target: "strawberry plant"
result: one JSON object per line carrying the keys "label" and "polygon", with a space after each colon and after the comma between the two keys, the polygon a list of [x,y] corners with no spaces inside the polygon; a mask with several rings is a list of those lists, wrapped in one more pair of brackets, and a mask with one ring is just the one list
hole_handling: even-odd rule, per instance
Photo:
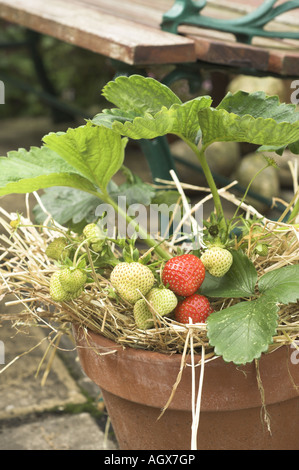
{"label": "strawberry plant", "polygon": [[[283,239],[285,226],[272,224],[270,230],[266,230],[263,216],[246,218],[239,214],[246,196],[246,191],[233,217],[228,220],[223,209],[220,194],[205,156],[207,148],[214,142],[248,142],[259,146],[259,150],[276,152],[282,158],[287,146],[293,153],[299,153],[299,114],[292,104],[280,104],[277,97],[268,97],[262,92],[248,94],[241,91],[234,94],[228,93],[217,107],[213,107],[211,96],[201,96],[184,103],[166,86],[151,78],[133,75],[119,77],[104,87],[103,95],[114,107],[105,110],[80,127],[46,135],[40,148],[19,149],[0,159],[0,195],[15,193],[27,193],[45,189],[42,199],[55,220],[60,223],[70,223],[75,232],[80,224],[88,227],[74,239],[61,244],[51,256],[60,264],[60,269],[51,280],[52,298],[58,302],[72,300],[82,293],[87,277],[73,260],[72,250],[76,249],[75,259],[87,242],[89,248],[83,257],[88,266],[92,255],[93,263],[88,272],[105,274],[104,268],[113,268],[108,277],[112,287],[108,294],[118,302],[120,297],[130,304],[138,328],[146,329],[155,327],[153,311],[162,317],[175,314],[178,323],[198,322],[205,323],[210,346],[226,361],[243,364],[258,358],[269,349],[278,328],[280,310],[283,305],[296,304],[299,298],[299,267],[297,259],[288,258],[282,264],[279,252],[269,269],[260,274],[257,268],[271,248],[270,234]],[[124,166],[125,150],[128,140],[151,139],[172,133],[189,145],[198,158],[214,202],[214,210],[209,220],[205,220],[202,241],[199,232],[194,231],[190,238],[200,242],[200,247],[186,254],[177,246],[175,252],[169,250],[165,240],[157,240],[117,203],[117,196],[124,195],[135,201],[150,205],[157,196],[155,189],[130,174]],[[135,234],[142,238],[149,249],[142,256],[133,243],[120,237],[114,237],[101,230],[92,216],[99,202],[113,208]],[[284,224],[297,238],[293,249],[298,251],[298,225],[299,199],[297,193],[284,217]],[[120,169],[127,175],[127,183],[118,187],[113,181],[113,177]],[[122,249],[121,259],[116,259],[111,249],[111,242]],[[37,224],[41,223],[41,213],[35,209]],[[274,163],[268,159],[264,167]],[[236,226],[242,234],[235,235]]]}

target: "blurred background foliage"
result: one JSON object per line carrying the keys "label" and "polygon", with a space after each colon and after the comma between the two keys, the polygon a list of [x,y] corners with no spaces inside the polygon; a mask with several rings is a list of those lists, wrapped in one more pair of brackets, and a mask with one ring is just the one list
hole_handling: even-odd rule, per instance
{"label": "blurred background foliage", "polygon": [[[43,60],[47,77],[54,86],[57,97],[66,103],[79,108],[89,113],[97,112],[105,100],[101,96],[101,90],[105,83],[112,78],[115,72],[108,59],[89,51],[60,41],[48,36],[36,36],[38,51]],[[39,96],[16,86],[16,82],[23,82],[27,85],[41,91],[42,87],[30,54],[30,49],[22,43],[28,39],[27,32],[24,28],[0,21],[0,43],[1,47],[0,78],[5,82],[5,107],[0,107],[0,117],[44,116],[51,113],[51,108],[45,105]]]}

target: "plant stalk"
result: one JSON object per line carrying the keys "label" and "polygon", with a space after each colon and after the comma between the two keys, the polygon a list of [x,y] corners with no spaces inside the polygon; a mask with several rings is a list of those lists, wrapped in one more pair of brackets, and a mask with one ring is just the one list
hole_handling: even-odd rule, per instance
{"label": "plant stalk", "polygon": [[299,213],[299,199],[298,190],[297,192],[297,200],[294,205],[293,209],[288,219],[288,223],[294,223]]}
{"label": "plant stalk", "polygon": [[231,220],[233,221],[236,217],[239,210],[241,206],[245,200],[252,184],[257,177],[267,168],[269,167],[268,163],[266,166],[257,171],[257,172],[252,178],[248,184],[245,192]]}
{"label": "plant stalk", "polygon": [[197,145],[181,136],[181,137],[190,147],[194,151],[200,163],[205,176],[207,182],[212,194],[214,202],[216,213],[220,221],[219,223],[222,230],[226,232],[227,231],[227,227],[223,209],[219,194],[217,188],[215,181],[206,159],[205,154],[206,147],[204,145],[200,150]]}
{"label": "plant stalk", "polygon": [[125,219],[127,223],[132,225],[134,229],[138,232],[140,236],[149,247],[153,247],[156,253],[162,258],[166,260],[170,259],[171,255],[167,251],[163,249],[155,239],[151,238],[145,229],[144,229],[133,219],[110,197],[108,193],[99,195],[97,196],[106,203],[111,205],[117,212],[121,216]]}

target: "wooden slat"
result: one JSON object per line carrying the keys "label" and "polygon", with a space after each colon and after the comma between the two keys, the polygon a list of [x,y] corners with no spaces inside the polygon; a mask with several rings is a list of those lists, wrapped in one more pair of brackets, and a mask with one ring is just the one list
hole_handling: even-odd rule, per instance
{"label": "wooden slat", "polygon": [[[163,14],[169,10],[175,0],[51,0],[47,2],[40,0],[0,0],[0,17],[62,40],[129,64],[144,65],[202,61],[220,66],[225,65],[241,68],[250,68],[258,71],[276,73],[285,76],[290,75],[299,76],[299,41],[254,38],[252,45],[237,43],[233,35],[185,25],[179,27],[180,36],[161,31],[160,26]],[[208,16],[225,19],[235,18],[251,11],[261,4],[261,0],[209,0],[203,13]],[[299,9],[284,14],[270,25],[271,29],[283,30],[287,28],[298,31],[299,17]]]}
{"label": "wooden slat", "polygon": [[[163,14],[172,6],[172,0],[166,0],[164,3],[158,0],[124,0],[126,1],[118,0],[68,0],[71,4],[76,3],[83,3],[87,6],[95,10],[99,10],[110,15],[130,21],[133,21],[138,24],[145,25],[159,29]],[[163,8],[163,3],[164,5],[164,11]]]}
{"label": "wooden slat", "polygon": [[196,58],[193,40],[161,31],[152,27],[102,12],[97,2],[93,5],[83,1],[53,0],[44,2],[40,0],[18,0],[14,3],[10,0],[0,0],[0,16],[8,21],[16,23],[44,34],[46,34],[117,60],[130,64],[158,64],[188,62],[194,62]]}
{"label": "wooden slat", "polygon": [[240,43],[225,41],[223,39],[219,39],[212,34],[193,35],[189,32],[187,36],[195,40],[196,54],[197,58],[203,61],[221,66],[239,68],[246,68],[267,72],[269,68],[269,54],[267,50],[262,49],[258,49],[252,46],[244,45]]}

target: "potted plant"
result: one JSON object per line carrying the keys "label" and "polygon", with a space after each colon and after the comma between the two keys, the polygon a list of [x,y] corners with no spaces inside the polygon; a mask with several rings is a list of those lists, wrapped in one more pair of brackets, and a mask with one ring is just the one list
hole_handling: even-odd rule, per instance
{"label": "potted plant", "polygon": [[[71,322],[82,367],[101,388],[121,449],[299,449],[299,437],[295,430],[297,421],[299,370],[294,356],[299,330],[299,299],[298,190],[278,221],[269,220],[246,203],[249,186],[240,200],[227,188],[218,189],[205,157],[206,149],[214,142],[247,142],[258,145],[260,151],[275,152],[282,158],[285,147],[299,154],[299,115],[292,104],[280,104],[277,97],[269,97],[262,93],[228,93],[217,107],[213,108],[211,96],[201,96],[184,103],[167,87],[152,78],[134,75],[119,77],[104,87],[103,96],[116,107],[104,111],[80,127],[46,135],[40,148],[14,150],[0,160],[0,194],[34,192],[40,204],[35,208],[36,224],[21,216],[12,216],[2,211],[2,225],[10,235],[2,237],[1,274],[4,294],[12,291],[27,304],[22,319],[50,318],[60,323],[62,332]],[[124,166],[125,148],[129,139],[149,139],[173,133],[187,143],[197,156],[207,181],[208,196],[191,207],[184,193],[184,186],[173,171],[168,186],[157,187],[141,181]],[[166,231],[161,222],[157,233],[143,226],[137,213],[161,200],[168,206],[175,199],[179,203],[172,205]],[[197,212],[206,199],[212,199],[214,207],[209,217],[202,221]],[[221,198],[231,200],[236,209],[232,218],[226,219]],[[118,187],[112,180],[118,170],[124,171],[128,182]],[[66,214],[67,227],[57,223],[58,215]],[[276,163],[265,156],[265,168]],[[48,187],[41,199],[35,192]]]}

